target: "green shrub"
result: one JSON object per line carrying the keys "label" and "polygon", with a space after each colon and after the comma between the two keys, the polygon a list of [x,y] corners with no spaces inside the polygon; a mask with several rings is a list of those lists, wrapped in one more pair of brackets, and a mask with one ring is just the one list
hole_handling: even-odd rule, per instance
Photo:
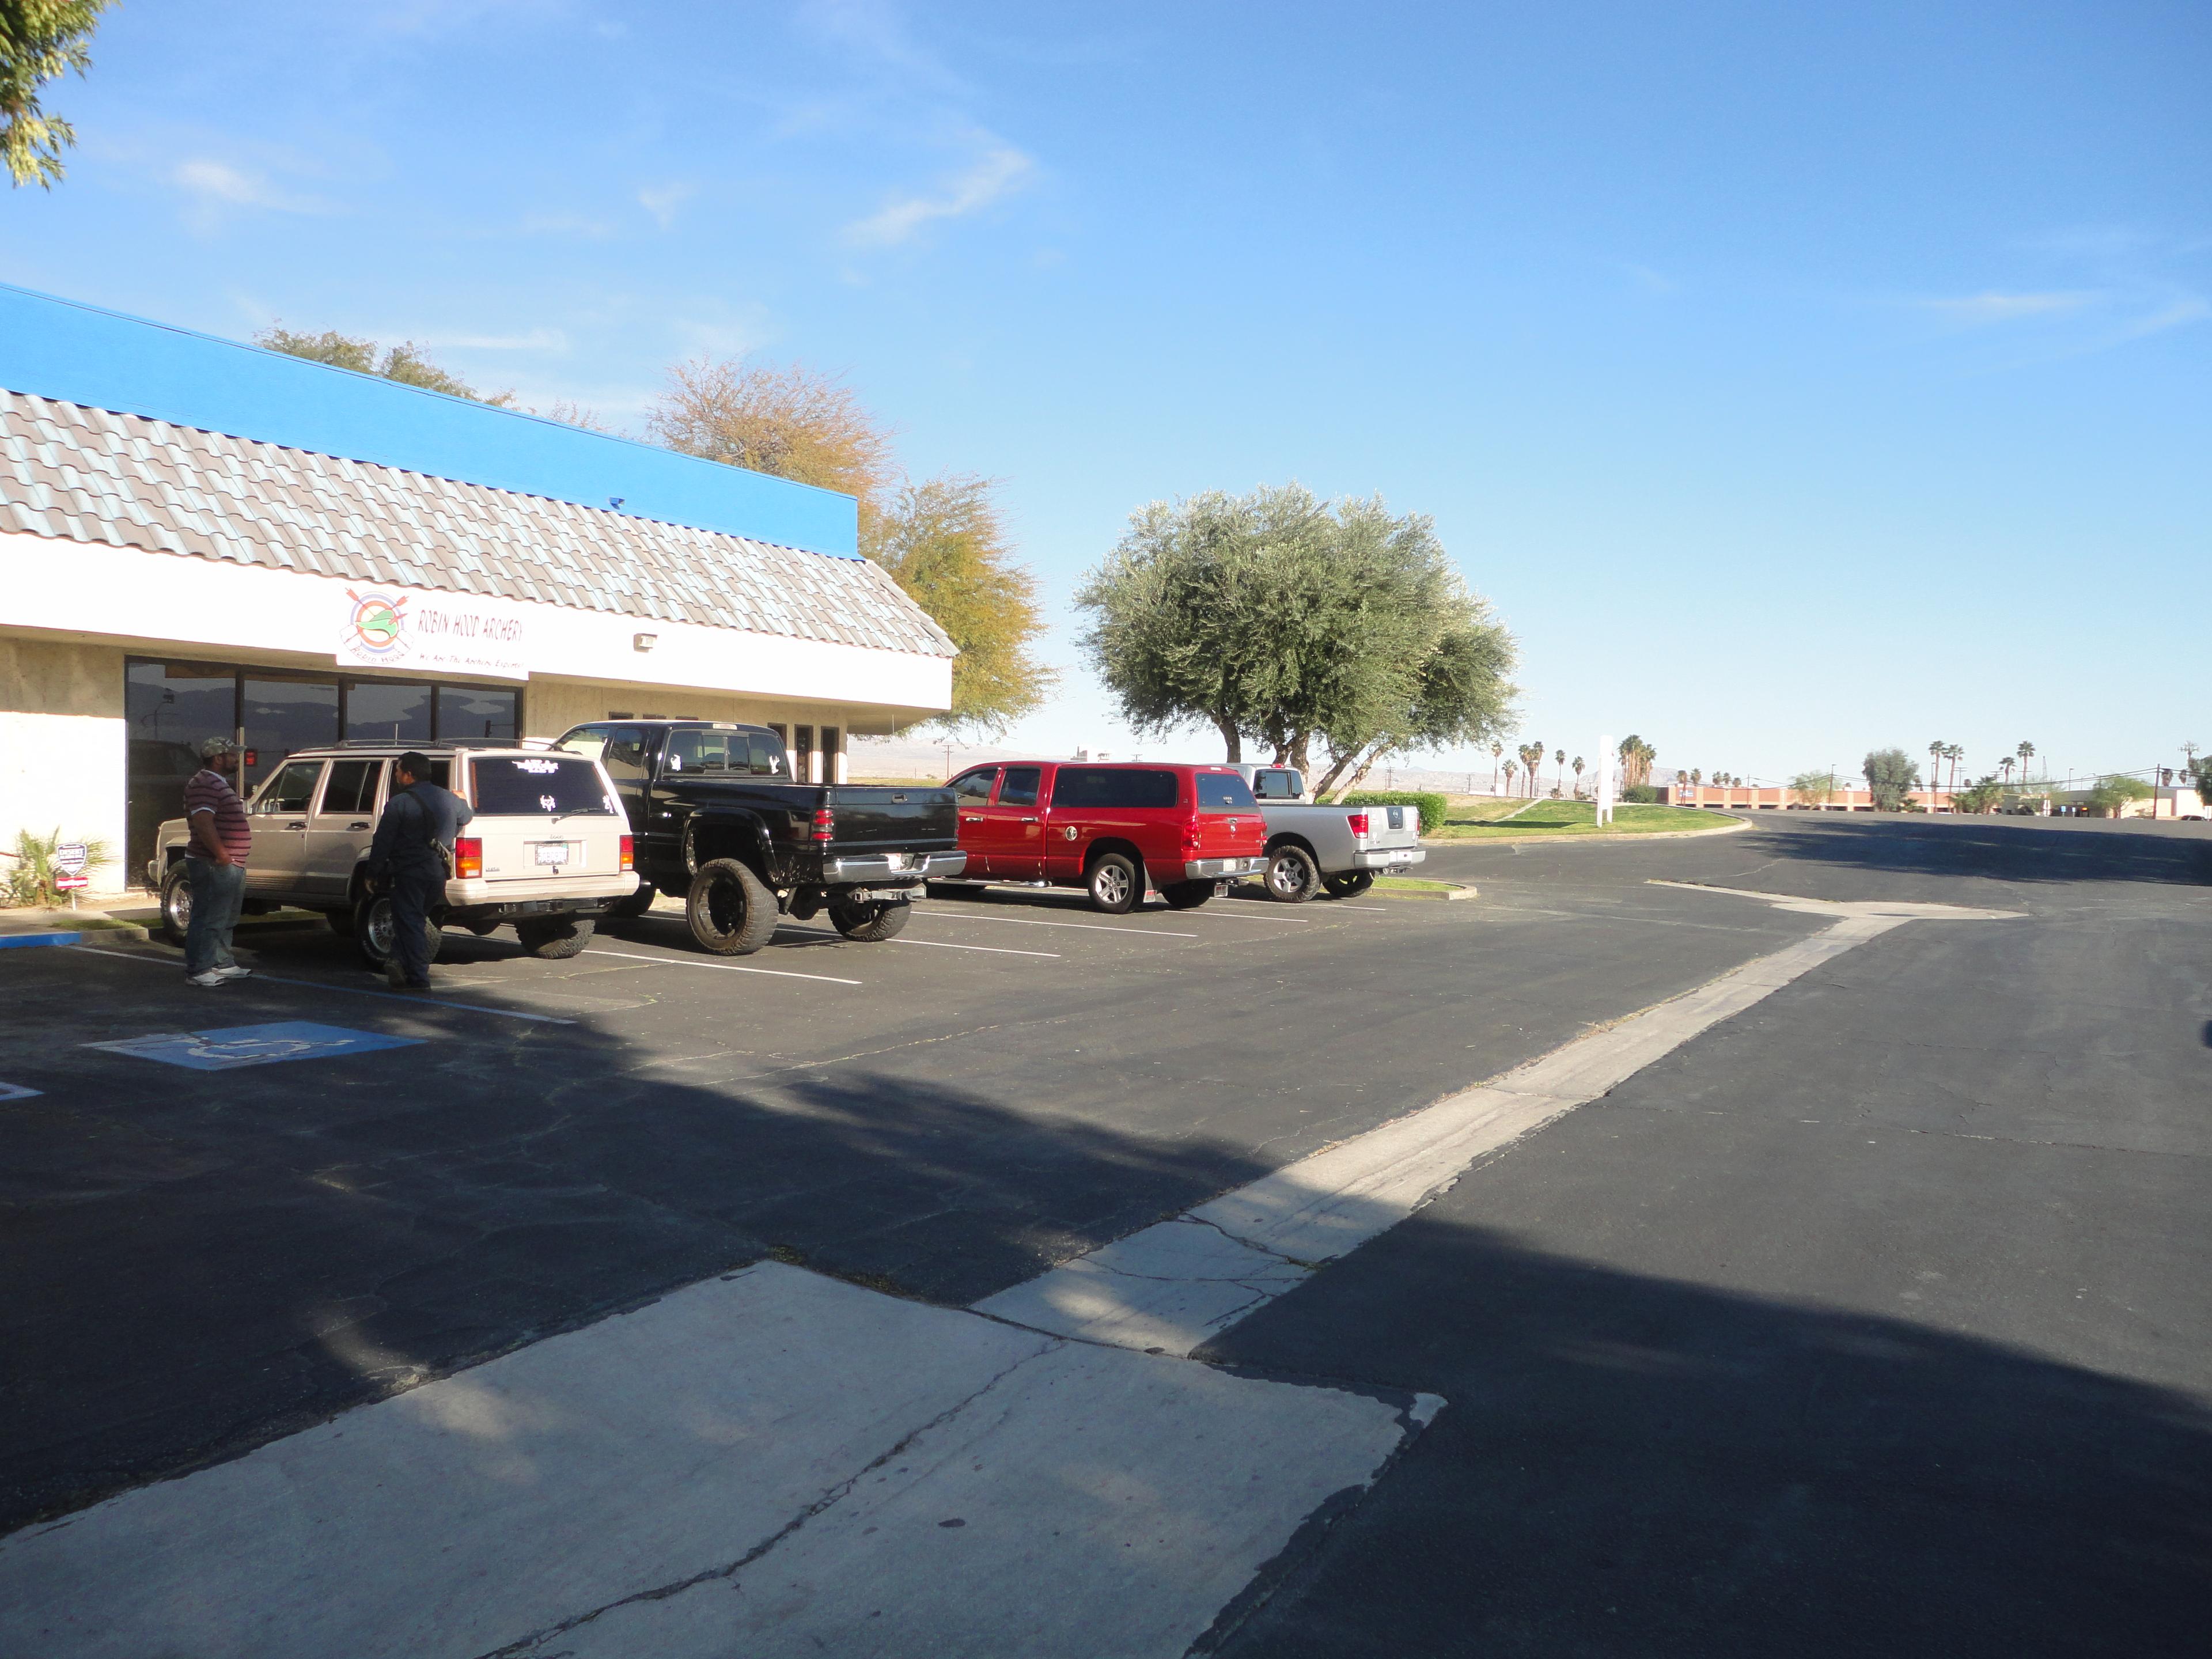
{"label": "green shrub", "polygon": [[1624,787],[1618,799],[1620,804],[1638,805],[1662,805],[1662,796],[1658,788],[1650,785],[1633,785]]}
{"label": "green shrub", "polygon": [[[59,872],[53,866],[53,857],[65,838],[58,827],[48,836],[40,838],[26,830],[20,830],[13,854],[4,855],[4,873],[0,873],[0,902],[16,906],[54,908],[63,902],[64,892],[54,884]],[[87,837],[87,872],[95,871],[114,861],[106,842]]]}
{"label": "green shrub", "polygon": [[1386,805],[1413,806],[1419,809],[1421,828],[1425,832],[1441,829],[1447,818],[1447,798],[1441,793],[1422,792],[1355,792],[1346,796],[1340,805],[1349,806],[1369,805]]}

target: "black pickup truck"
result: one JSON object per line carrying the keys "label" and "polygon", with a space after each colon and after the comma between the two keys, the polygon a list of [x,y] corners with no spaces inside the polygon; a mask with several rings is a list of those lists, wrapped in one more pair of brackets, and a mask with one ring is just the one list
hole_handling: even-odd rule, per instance
{"label": "black pickup truck", "polygon": [[610,720],[576,726],[556,746],[599,758],[617,791],[631,826],[640,889],[610,911],[614,915],[641,914],[658,891],[684,896],[690,931],[703,948],[720,955],[749,954],[767,944],[780,914],[804,921],[825,909],[841,933],[862,941],[884,940],[902,931],[925,880],[958,875],[967,860],[958,848],[955,798],[947,787],[823,785],[795,781],[783,742],[768,728],[702,720]]}

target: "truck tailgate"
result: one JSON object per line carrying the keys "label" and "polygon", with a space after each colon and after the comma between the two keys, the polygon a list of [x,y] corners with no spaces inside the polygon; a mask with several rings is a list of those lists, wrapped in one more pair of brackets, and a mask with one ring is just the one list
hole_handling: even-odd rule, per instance
{"label": "truck tailgate", "polygon": [[953,849],[958,843],[954,797],[950,790],[935,787],[833,786],[823,792],[835,818],[834,848],[847,854],[879,851],[932,851]]}
{"label": "truck tailgate", "polygon": [[1419,846],[1419,811],[1416,807],[1403,805],[1371,805],[1348,809],[1354,813],[1364,813],[1368,817],[1369,832],[1358,843],[1370,851]]}

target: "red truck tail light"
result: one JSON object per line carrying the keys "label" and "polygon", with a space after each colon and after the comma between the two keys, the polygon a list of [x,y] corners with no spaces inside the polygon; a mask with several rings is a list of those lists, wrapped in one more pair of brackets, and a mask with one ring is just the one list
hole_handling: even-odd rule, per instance
{"label": "red truck tail light", "polygon": [[634,837],[629,834],[621,836],[619,842],[618,868],[619,872],[629,872],[634,870]]}
{"label": "red truck tail light", "polygon": [[834,840],[835,835],[834,812],[830,807],[826,805],[817,808],[813,817],[811,838],[817,842],[827,843]]}
{"label": "red truck tail light", "polygon": [[455,875],[459,879],[482,878],[483,868],[482,842],[480,838],[459,837],[454,843]]}
{"label": "red truck tail light", "polygon": [[1351,834],[1356,837],[1365,838],[1370,832],[1370,821],[1369,813],[1362,811],[1347,814],[1347,823]]}
{"label": "red truck tail light", "polygon": [[1184,821],[1181,832],[1181,848],[1187,855],[1197,854],[1202,845],[1202,833],[1200,823],[1194,817]]}

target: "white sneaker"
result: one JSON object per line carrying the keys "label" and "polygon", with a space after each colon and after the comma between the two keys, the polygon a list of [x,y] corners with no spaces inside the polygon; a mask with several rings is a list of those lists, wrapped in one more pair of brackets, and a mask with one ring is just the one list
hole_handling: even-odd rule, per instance
{"label": "white sneaker", "polygon": [[234,964],[210,970],[226,981],[248,976],[254,971],[251,969],[241,965]]}
{"label": "white sneaker", "polygon": [[205,988],[217,987],[228,982],[228,977],[220,970],[212,969],[196,975],[188,975],[187,982],[192,985]]}

